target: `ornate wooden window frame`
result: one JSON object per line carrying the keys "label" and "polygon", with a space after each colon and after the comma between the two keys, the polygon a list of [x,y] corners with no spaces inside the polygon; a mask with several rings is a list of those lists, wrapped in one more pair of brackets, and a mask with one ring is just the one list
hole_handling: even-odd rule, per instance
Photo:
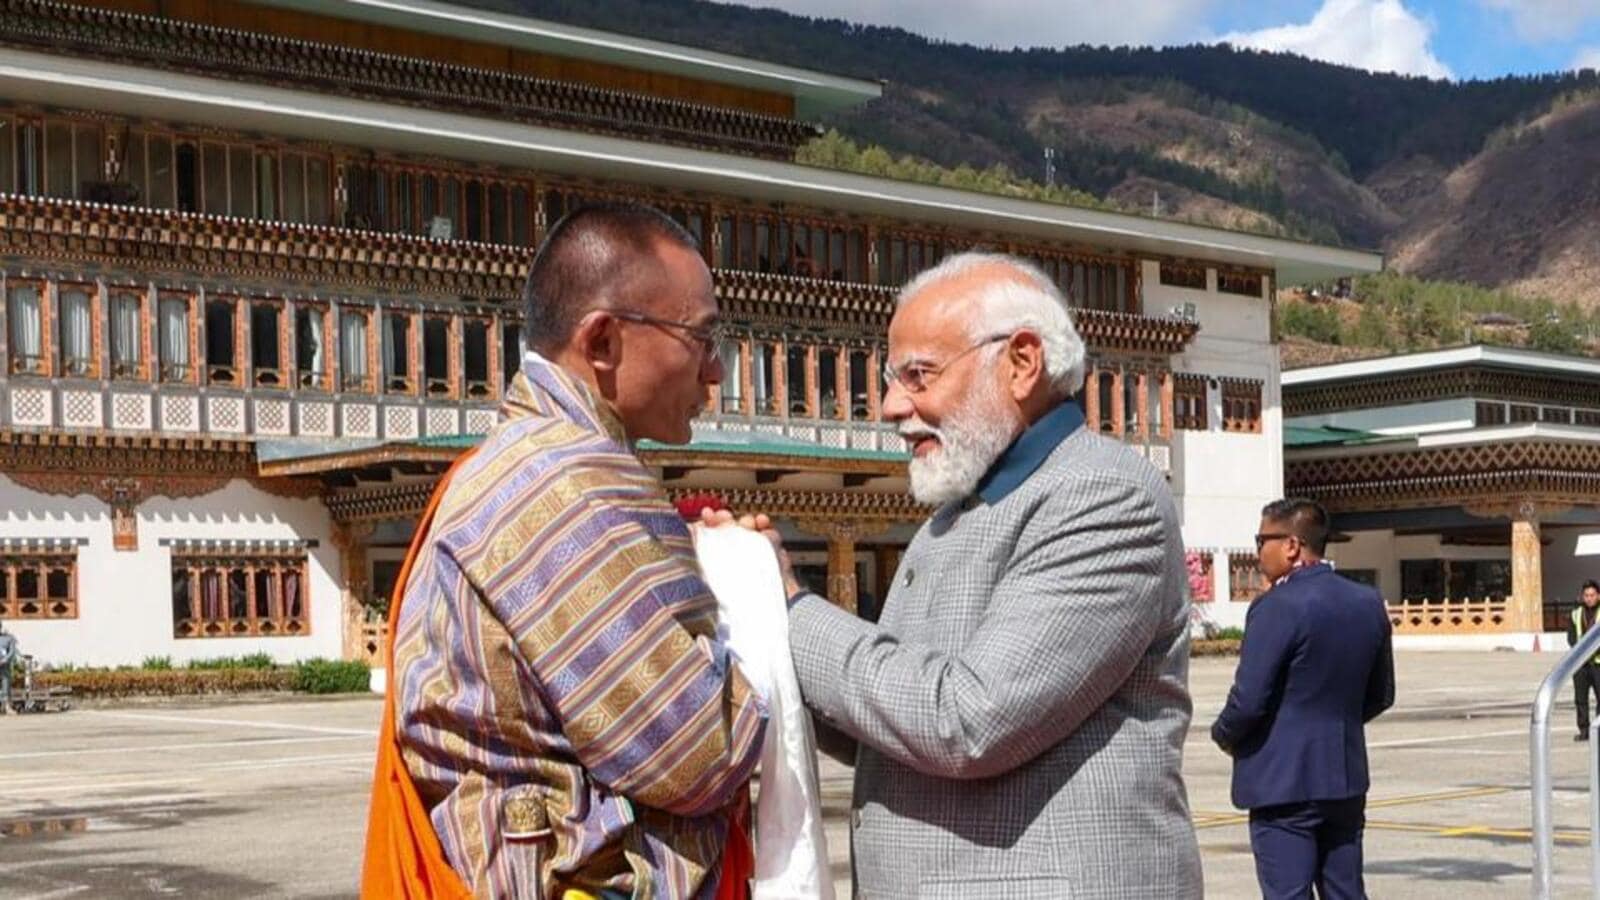
{"label": "ornate wooden window frame", "polygon": [[1173,427],[1180,430],[1209,431],[1209,379],[1204,375],[1180,372],[1173,374],[1174,410]]}
{"label": "ornate wooden window frame", "polygon": [[[55,294],[53,283],[45,279],[34,277],[10,277],[0,279],[0,285],[4,290],[3,300],[6,305],[7,321],[7,358],[9,375],[48,378],[56,376],[55,362],[57,354],[55,348],[55,334],[57,327],[54,314]],[[10,331],[15,326],[9,319],[11,293],[18,288],[32,286],[37,292],[40,321],[40,341],[38,357],[30,363],[16,355]]]}
{"label": "ornate wooden window frame", "polygon": [[[270,548],[259,546],[225,547],[198,542],[173,545],[170,567],[174,589],[170,599],[174,638],[300,637],[312,634],[309,554],[305,547]],[[236,614],[232,578],[235,573],[243,574],[243,615]],[[188,609],[179,609],[181,600],[175,589],[181,578],[186,586]],[[214,600],[206,600],[207,583],[212,577],[218,594]],[[266,574],[269,596],[260,596],[259,574]],[[291,574],[295,577],[293,600],[289,598]]]}
{"label": "ornate wooden window frame", "polygon": [[[78,619],[78,550],[76,546],[8,546],[0,543],[0,619]],[[19,595],[23,572],[32,572],[35,584],[33,596],[26,598]],[[60,596],[53,596],[50,591],[50,577],[56,573],[63,573],[65,577],[65,592]]]}
{"label": "ornate wooden window frame", "polygon": [[1203,265],[1177,261],[1160,261],[1159,266],[1159,282],[1162,286],[1201,291],[1205,291],[1207,287],[1207,267]]}
{"label": "ornate wooden window frame", "polygon": [[1222,407],[1222,430],[1237,433],[1260,433],[1262,429],[1264,383],[1257,379],[1219,378]]}

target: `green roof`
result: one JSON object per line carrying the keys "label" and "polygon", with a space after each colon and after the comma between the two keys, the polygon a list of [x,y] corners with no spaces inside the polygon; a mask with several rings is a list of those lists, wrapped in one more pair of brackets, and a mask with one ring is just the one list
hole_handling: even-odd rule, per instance
{"label": "green roof", "polygon": [[1284,425],[1283,444],[1289,448],[1297,448],[1362,444],[1390,440],[1391,436],[1378,434],[1354,429],[1331,426],[1304,426]]}
{"label": "green roof", "polygon": [[456,435],[440,435],[424,437],[413,441],[405,442],[415,446],[431,448],[443,448],[466,449],[476,446],[485,438],[485,434],[460,434]]}

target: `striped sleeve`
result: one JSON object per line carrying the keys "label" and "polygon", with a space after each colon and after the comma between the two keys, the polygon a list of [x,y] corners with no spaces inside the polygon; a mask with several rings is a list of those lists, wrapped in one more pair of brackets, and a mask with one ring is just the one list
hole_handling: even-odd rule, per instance
{"label": "striped sleeve", "polygon": [[622,479],[560,478],[551,487],[559,502],[533,504],[522,515],[535,517],[525,525],[539,533],[520,565],[497,572],[486,588],[487,599],[508,627],[580,762],[603,784],[638,803],[680,815],[699,816],[725,807],[750,777],[759,755],[766,717],[764,706],[714,634],[714,599],[687,553],[674,553],[666,541],[671,507]]}

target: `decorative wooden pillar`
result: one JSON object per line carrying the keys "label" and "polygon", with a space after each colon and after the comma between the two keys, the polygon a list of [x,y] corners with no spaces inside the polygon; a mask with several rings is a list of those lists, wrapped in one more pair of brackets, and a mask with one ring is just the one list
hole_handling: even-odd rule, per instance
{"label": "decorative wooden pillar", "polygon": [[818,346],[813,343],[805,346],[804,369],[805,403],[806,419],[816,419],[821,417],[820,407],[818,361]]}
{"label": "decorative wooden pillar", "polygon": [[856,543],[854,530],[848,524],[838,523],[828,530],[828,598],[831,603],[851,613],[857,613]]}
{"label": "decorative wooden pillar", "polygon": [[344,658],[348,660],[364,658],[362,626],[365,618],[365,603],[369,589],[368,542],[374,531],[372,523],[354,523],[336,522],[333,527],[332,542],[339,553],[341,573],[341,645]]}
{"label": "decorative wooden pillar", "polygon": [[235,344],[233,358],[234,384],[241,388],[253,387],[252,371],[254,366],[250,344],[248,324],[251,310],[243,297],[237,297],[232,300],[233,311],[234,337]]}
{"label": "decorative wooden pillar", "polygon": [[55,335],[55,310],[59,295],[59,287],[52,283],[46,282],[40,284],[39,294],[40,326],[41,330],[39,351],[44,374],[57,377],[62,374],[56,360]]}
{"label": "decorative wooden pillar", "polygon": [[499,398],[503,392],[504,379],[501,371],[504,349],[501,344],[503,337],[503,327],[500,313],[496,311],[491,315],[485,340],[485,350],[487,357],[488,395],[485,399]]}
{"label": "decorative wooden pillar", "polygon": [[1161,425],[1160,438],[1168,441],[1172,440],[1174,413],[1174,375],[1169,371],[1161,373],[1160,393]]}
{"label": "decorative wooden pillar", "polygon": [[451,315],[448,321],[448,341],[447,356],[449,396],[453,401],[465,398],[463,361],[464,331],[464,323],[461,315]]}
{"label": "decorative wooden pillar", "polygon": [[1539,508],[1532,501],[1523,501],[1516,506],[1512,514],[1512,607],[1510,616],[1517,630],[1538,632],[1543,630],[1542,592],[1542,551],[1540,537]]}
{"label": "decorative wooden pillar", "polygon": [[1100,433],[1100,414],[1099,403],[1100,387],[1099,368],[1091,363],[1087,365],[1084,390],[1085,410],[1085,419],[1089,430],[1095,433]]}
{"label": "decorative wooden pillar", "polygon": [[852,393],[850,379],[850,347],[842,344],[836,348],[835,371],[835,380],[836,416],[840,421],[849,421],[851,414]]}
{"label": "decorative wooden pillar", "polygon": [[342,390],[343,367],[340,359],[343,340],[341,306],[335,301],[330,301],[327,308],[323,338],[323,353],[326,382],[325,389],[330,393],[336,393]]}
{"label": "decorative wooden pillar", "polygon": [[754,351],[753,339],[748,336],[740,340],[739,349],[739,414],[750,417],[754,410],[754,379],[753,375]]}
{"label": "decorative wooden pillar", "polygon": [[1136,409],[1138,424],[1137,436],[1140,443],[1147,443],[1151,436],[1149,416],[1149,398],[1148,394],[1149,378],[1148,374],[1141,370],[1135,374],[1136,382]]}
{"label": "decorative wooden pillar", "polygon": [[868,420],[874,422],[880,421],[882,412],[882,395],[885,387],[881,384],[882,350],[877,344],[870,348],[867,365]]}
{"label": "decorative wooden pillar", "polygon": [[153,382],[159,380],[159,368],[156,358],[159,345],[157,336],[160,325],[158,310],[159,292],[152,283],[139,293],[141,332],[141,349],[139,377],[141,381]]}
{"label": "decorative wooden pillar", "polygon": [[1124,440],[1126,417],[1124,379],[1127,375],[1120,366],[1112,371],[1112,388],[1111,392],[1112,414],[1112,435],[1119,440]]}
{"label": "decorative wooden pillar", "polygon": [[771,344],[773,351],[773,364],[768,374],[774,415],[785,419],[789,418],[788,389],[788,358],[786,342],[776,341]]}

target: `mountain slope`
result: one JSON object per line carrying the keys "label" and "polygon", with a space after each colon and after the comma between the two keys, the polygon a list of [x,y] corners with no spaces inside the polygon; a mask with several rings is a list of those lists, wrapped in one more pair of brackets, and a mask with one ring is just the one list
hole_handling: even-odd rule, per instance
{"label": "mountain slope", "polygon": [[[1600,301],[1600,251],[1589,221],[1600,221],[1600,201],[1584,162],[1595,150],[1584,135],[1589,113],[1547,110],[1575,91],[1600,90],[1600,76],[1591,71],[1457,83],[1366,72],[1287,55],[1205,46],[1160,49],[1084,47],[999,51],[933,41],[902,31],[696,0],[465,0],[471,4],[887,82],[883,98],[825,122],[856,141],[952,167],[1002,165],[1025,177],[1042,182],[1044,148],[1057,150],[1057,180],[1122,208],[1334,243],[1392,249],[1394,263],[1405,270],[1568,295],[1570,285]],[[1488,139],[1497,133],[1522,135],[1509,147]]]}
{"label": "mountain slope", "polygon": [[1480,153],[1448,175],[1391,240],[1392,261],[1397,268],[1423,276],[1507,286],[1521,293],[1549,295],[1600,306],[1600,167],[1592,162],[1600,156],[1600,93],[1573,100],[1493,140]]}

